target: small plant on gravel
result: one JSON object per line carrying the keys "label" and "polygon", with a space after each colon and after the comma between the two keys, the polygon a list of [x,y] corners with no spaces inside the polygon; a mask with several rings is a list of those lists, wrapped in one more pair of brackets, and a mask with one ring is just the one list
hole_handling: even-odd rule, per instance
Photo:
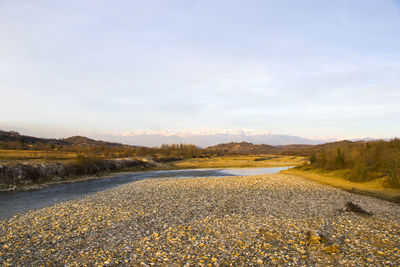
{"label": "small plant on gravel", "polygon": [[345,211],[349,212],[353,212],[370,216],[374,215],[373,214],[365,210],[358,205],[353,203],[349,201],[349,202],[346,203],[346,206]]}

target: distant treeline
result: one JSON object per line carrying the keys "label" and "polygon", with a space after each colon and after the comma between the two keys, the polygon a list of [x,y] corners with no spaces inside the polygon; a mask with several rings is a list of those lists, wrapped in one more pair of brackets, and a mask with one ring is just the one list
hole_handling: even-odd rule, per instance
{"label": "distant treeline", "polygon": [[[22,151],[32,151],[31,155],[36,155],[41,159],[43,154],[45,159],[70,159],[70,153],[73,152],[78,155],[80,154],[93,157],[108,158],[119,158],[135,156],[138,149],[137,147],[123,146],[113,147],[115,146],[97,145],[88,146],[78,145],[71,145],[67,146],[50,144],[43,144],[39,143],[35,144],[29,144],[13,142],[0,142],[0,150],[11,150]],[[35,151],[46,151],[48,154],[39,153],[35,153]],[[14,153],[13,158],[17,157],[19,153]],[[21,152],[21,156],[23,155]]]}
{"label": "distant treeline", "polygon": [[[82,155],[99,158],[120,158],[136,156],[160,156],[183,157],[193,157],[201,154],[201,149],[191,144],[177,144],[163,145],[159,148],[157,147],[152,148],[146,147],[122,146],[114,147],[116,146],[107,146],[103,145],[99,146],[94,145],[92,146],[81,146],[83,145],[66,146],[42,145],[38,144],[34,145],[14,144],[0,142],[0,150],[32,151],[32,155],[40,156],[44,153],[33,153],[36,151],[46,151],[47,153],[45,159],[59,159],[65,157],[62,155],[67,155],[69,156],[64,158],[70,158],[70,154],[64,154],[61,152],[74,152],[78,155]],[[18,156],[18,153],[13,156]]]}
{"label": "distant treeline", "polygon": [[133,153],[137,156],[153,156],[158,157],[156,156],[171,157],[195,157],[200,155],[202,150],[202,149],[192,144],[163,144],[160,148],[156,147],[151,148],[147,147],[138,147],[134,149]]}
{"label": "distant treeline", "polygon": [[[32,151],[32,157],[38,156],[39,157],[46,156],[43,158],[47,160],[56,159],[71,159],[71,153],[88,157],[99,158],[119,158],[137,156],[152,156],[175,157],[191,157],[199,155],[201,149],[191,144],[177,144],[163,145],[160,147],[145,147],[126,145],[110,142],[100,141],[81,136],[75,136],[63,139],[55,139],[41,138],[23,135],[13,131],[4,131],[0,130],[0,150]],[[4,153],[3,158],[10,154],[14,158],[18,158],[18,153]],[[29,158],[29,153],[19,153],[25,158]],[[35,151],[46,151],[46,154],[40,153],[35,153]],[[2,156],[0,152],[0,157]]]}
{"label": "distant treeline", "polygon": [[314,147],[312,151],[304,151],[310,158],[311,166],[328,170],[347,170],[349,180],[360,182],[386,177],[392,185],[400,186],[400,139],[396,138],[390,141],[378,140],[380,141],[357,142],[343,141]]}

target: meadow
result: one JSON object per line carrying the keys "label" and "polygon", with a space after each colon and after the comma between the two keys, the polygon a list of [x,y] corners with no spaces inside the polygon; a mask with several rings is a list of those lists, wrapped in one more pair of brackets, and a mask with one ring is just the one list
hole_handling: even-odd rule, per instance
{"label": "meadow", "polygon": [[298,166],[304,163],[306,159],[300,156],[269,155],[225,155],[223,156],[212,156],[191,158],[187,158],[177,161],[171,162],[172,167],[180,169],[199,168],[258,168],[269,167],[292,166]]}
{"label": "meadow", "polygon": [[74,152],[53,150],[49,151],[43,150],[6,150],[2,149],[0,152],[0,160],[5,161],[25,161],[38,160],[47,161],[70,160],[78,158],[78,153]]}
{"label": "meadow", "polygon": [[349,192],[371,196],[391,201],[391,202],[400,203],[400,188],[394,187],[387,177],[360,182],[352,181],[348,179],[348,171],[344,170],[333,170],[317,169],[310,166],[299,166],[299,167],[281,171],[281,173],[299,176],[318,183],[320,184],[327,185],[342,189]]}

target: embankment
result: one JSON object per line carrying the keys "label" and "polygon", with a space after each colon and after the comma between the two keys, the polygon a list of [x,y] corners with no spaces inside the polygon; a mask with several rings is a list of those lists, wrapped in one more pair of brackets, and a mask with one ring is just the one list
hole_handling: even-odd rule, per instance
{"label": "embankment", "polygon": [[129,169],[136,170],[143,170],[155,167],[155,164],[151,161],[147,161],[135,159],[115,159],[111,160],[95,159],[85,159],[80,161],[65,163],[60,162],[54,163],[32,164],[31,163],[23,164],[0,164],[0,191],[6,191],[24,189],[30,189],[46,183],[59,182],[73,180],[83,176],[104,174],[110,172],[121,171]]}

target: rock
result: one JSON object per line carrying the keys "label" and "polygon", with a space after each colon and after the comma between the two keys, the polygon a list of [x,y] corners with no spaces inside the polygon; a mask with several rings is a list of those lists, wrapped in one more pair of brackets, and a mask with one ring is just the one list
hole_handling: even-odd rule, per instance
{"label": "rock", "polygon": [[373,214],[367,211],[366,211],[358,205],[353,203],[349,201],[346,204],[345,211],[349,212],[353,212],[366,215],[368,216],[372,216]]}
{"label": "rock", "polygon": [[322,243],[321,242],[321,238],[313,233],[314,232],[308,231],[307,230],[306,237],[306,243],[309,245],[313,245]]}

